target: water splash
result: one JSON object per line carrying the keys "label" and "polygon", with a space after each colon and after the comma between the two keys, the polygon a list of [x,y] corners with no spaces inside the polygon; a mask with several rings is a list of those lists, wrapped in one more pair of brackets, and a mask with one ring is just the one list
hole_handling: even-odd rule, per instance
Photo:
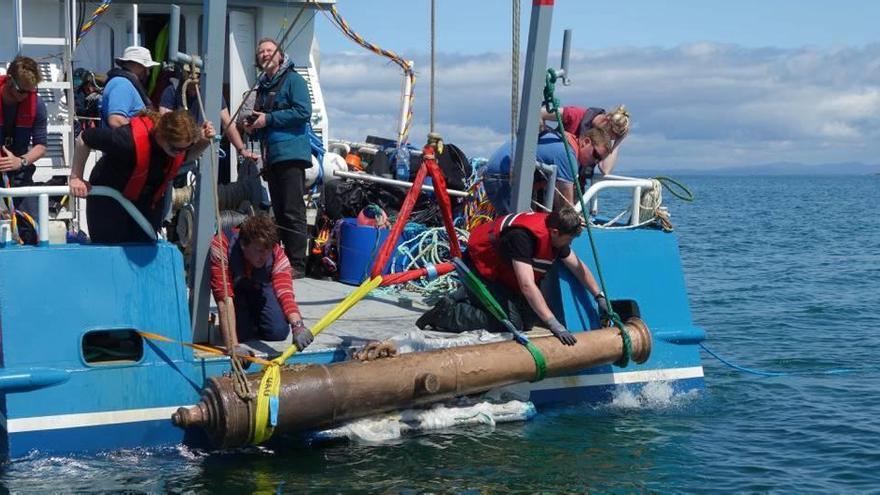
{"label": "water splash", "polygon": [[640,387],[619,387],[615,393],[611,402],[608,407],[613,410],[661,410],[673,408],[679,408],[693,401],[700,393],[695,390],[684,392],[676,392],[669,381],[657,381],[648,383]]}

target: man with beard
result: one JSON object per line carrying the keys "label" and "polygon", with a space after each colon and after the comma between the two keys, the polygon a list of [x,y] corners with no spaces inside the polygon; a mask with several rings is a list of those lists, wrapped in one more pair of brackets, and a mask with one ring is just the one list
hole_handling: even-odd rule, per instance
{"label": "man with beard", "polygon": [[124,51],[122,56],[114,60],[121,67],[110,70],[107,75],[108,80],[105,86],[101,104],[102,125],[114,128],[128,124],[131,118],[138,114],[144,108],[152,109],[152,103],[143,84],[149,73],[149,69],[160,64],[152,60],[151,52],[146,48],[138,46],[129,46]]}
{"label": "man with beard", "polygon": [[292,62],[272,38],[264,38],[258,42],[256,54],[256,65],[264,71],[259,83],[254,111],[247,119],[245,130],[260,139],[264,155],[263,162],[271,197],[271,201],[281,240],[294,272],[294,278],[301,278],[305,273],[307,242],[306,207],[303,198],[305,190],[305,169],[312,167],[310,143],[308,134],[312,110],[307,83],[295,70]]}

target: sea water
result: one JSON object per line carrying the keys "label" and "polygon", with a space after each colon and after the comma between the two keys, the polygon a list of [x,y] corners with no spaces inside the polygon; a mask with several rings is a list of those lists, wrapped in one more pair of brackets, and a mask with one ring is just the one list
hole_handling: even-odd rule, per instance
{"label": "sea water", "polygon": [[[367,492],[396,493],[616,492],[703,493],[727,492],[822,493],[860,493],[880,490],[880,372],[877,354],[880,332],[880,222],[877,206],[880,177],[680,177],[698,195],[695,204],[685,204],[665,194],[679,240],[694,321],[708,332],[707,346],[734,363],[759,370],[791,372],[789,376],[762,376],[735,371],[703,352],[707,388],[703,393],[676,394],[664,383],[653,384],[638,392],[623,390],[609,404],[572,406],[543,412],[529,422],[474,426],[378,443],[339,443],[274,451],[258,447],[213,454],[184,448],[121,451],[89,456],[57,457],[35,456],[4,465],[0,481],[10,492],[243,493]],[[840,368],[854,369],[847,374],[810,374]]]}

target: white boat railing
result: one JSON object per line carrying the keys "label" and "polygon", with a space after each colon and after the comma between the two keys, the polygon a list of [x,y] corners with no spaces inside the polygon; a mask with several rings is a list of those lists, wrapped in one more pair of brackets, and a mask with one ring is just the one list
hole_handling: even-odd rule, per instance
{"label": "white boat railing", "polygon": [[[49,196],[61,196],[70,194],[69,186],[58,185],[60,186],[31,186],[7,188],[0,188],[0,198],[11,197],[38,197],[38,216],[37,220],[39,232],[40,244],[48,244],[49,234]],[[104,196],[116,200],[136,222],[151,240],[157,240],[157,233],[139,210],[117,190],[106,186],[92,186],[89,192],[89,196]]]}
{"label": "white boat railing", "polygon": [[[595,179],[593,184],[588,188],[583,197],[583,204],[589,204],[592,212],[598,211],[598,196],[601,191],[613,189],[632,189],[631,215],[630,224],[632,227],[638,225],[640,221],[641,205],[641,197],[643,189],[651,189],[655,188],[655,181],[651,179],[637,178],[624,176],[610,175],[606,175]],[[581,202],[576,202],[575,208],[579,213],[581,210]]]}

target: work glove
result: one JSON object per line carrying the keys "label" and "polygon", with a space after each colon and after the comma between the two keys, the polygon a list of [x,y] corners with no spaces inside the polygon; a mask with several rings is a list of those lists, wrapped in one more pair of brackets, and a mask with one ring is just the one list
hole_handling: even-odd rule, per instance
{"label": "work glove", "polygon": [[552,334],[558,338],[564,345],[574,345],[577,341],[573,334],[566,329],[556,318],[553,318],[548,322],[548,326]]}
{"label": "work glove", "polygon": [[293,341],[299,351],[301,351],[313,342],[314,337],[309,329],[305,326],[301,320],[292,325],[293,333]]}
{"label": "work glove", "polygon": [[608,302],[604,293],[600,291],[595,297],[598,309],[600,319],[607,319],[609,312]]}

